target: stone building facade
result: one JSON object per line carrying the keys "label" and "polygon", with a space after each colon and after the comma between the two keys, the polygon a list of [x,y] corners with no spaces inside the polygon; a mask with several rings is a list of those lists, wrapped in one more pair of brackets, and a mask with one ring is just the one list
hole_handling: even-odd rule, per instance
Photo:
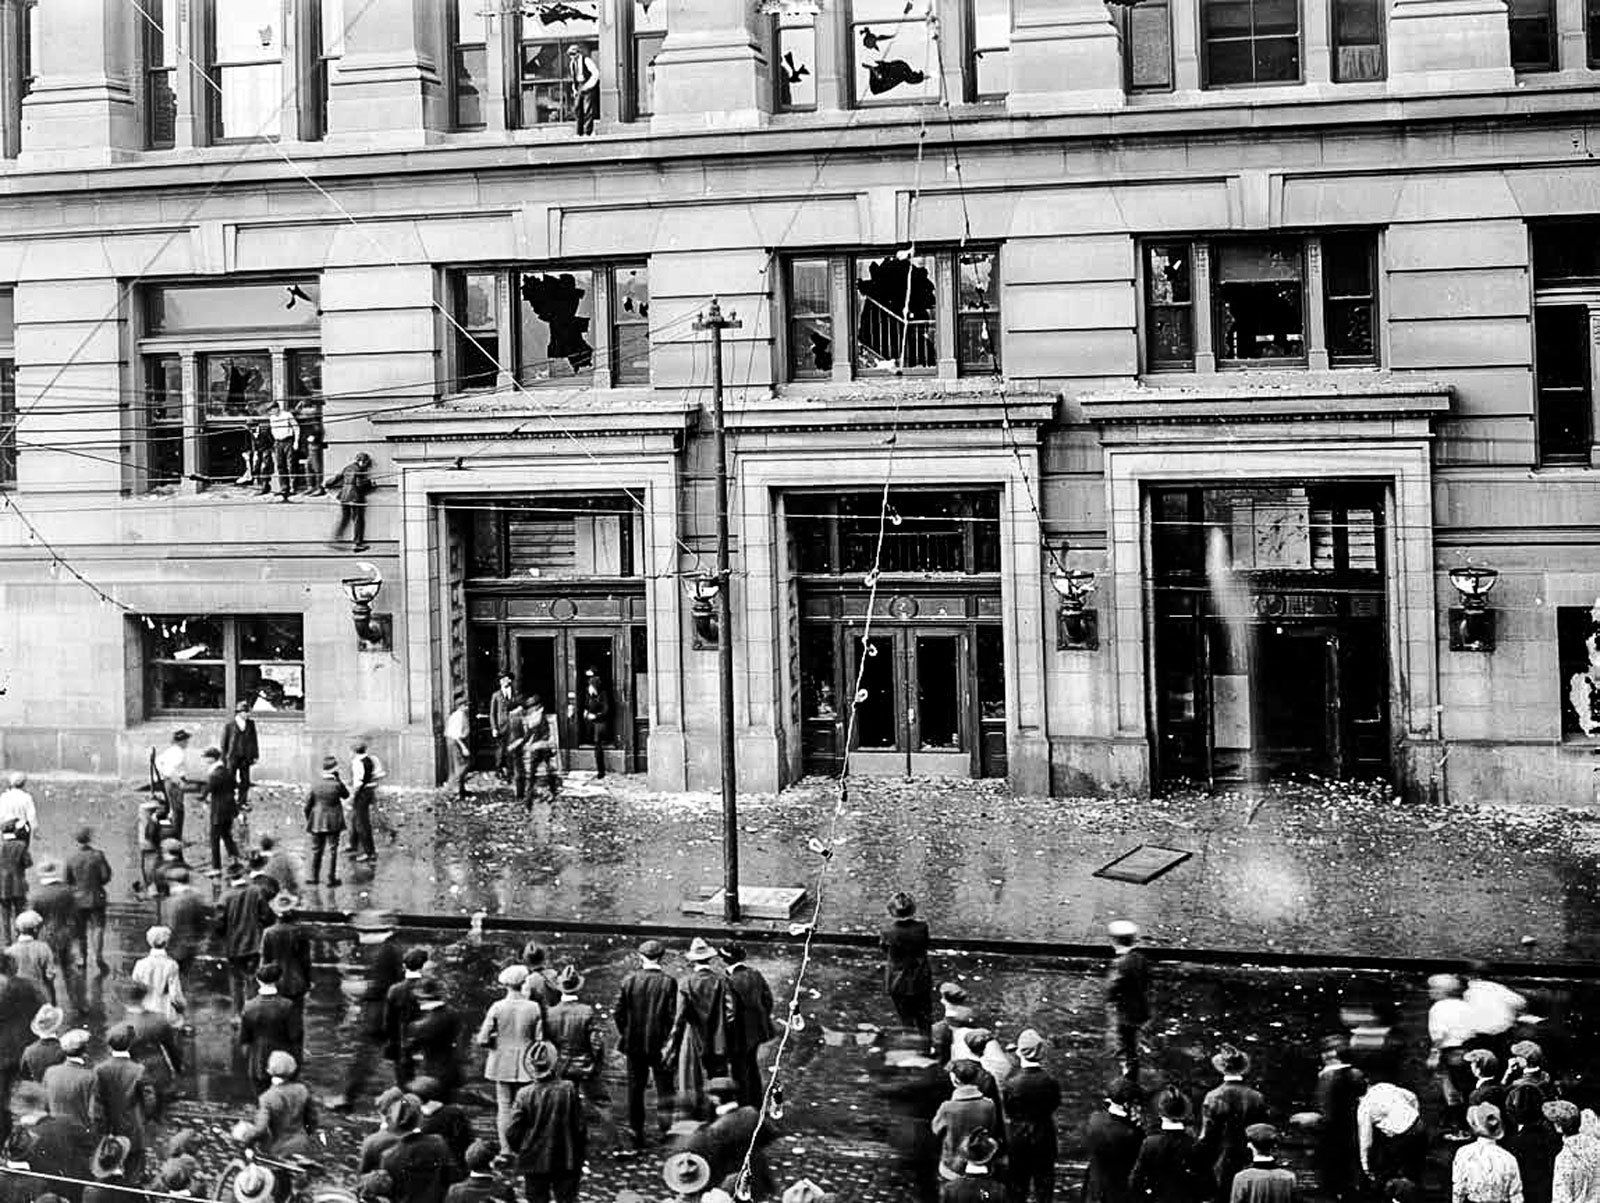
{"label": "stone building facade", "polygon": [[[1600,336],[1600,181],[1592,107],[1600,49],[1578,0],[893,0],[526,0],[44,0],[0,7],[0,365],[0,653],[0,749],[8,765],[130,774],[180,724],[209,741],[239,701],[259,714],[265,776],[304,778],[323,753],[365,735],[401,782],[438,780],[443,718],[465,698],[482,727],[499,672],[553,704],[575,765],[591,756],[576,694],[593,669],[614,701],[608,760],[666,790],[715,784],[716,657],[702,616],[714,533],[710,336],[695,323],[714,297],[741,322],[726,338],[740,786],[764,791],[851,759],[852,771],[1005,776],[1028,792],[1138,791],[1302,773],[1390,777],[1412,792],[1589,802],[1599,698],[1600,456],[1595,443]],[[372,456],[364,549],[328,540],[339,508],[328,496],[261,494],[258,455],[280,398],[303,432],[286,452],[301,485]],[[358,639],[341,581],[377,573],[379,639]],[[1485,616],[1464,611],[1450,572],[1496,569]],[[301,462],[320,426],[326,462]]]}

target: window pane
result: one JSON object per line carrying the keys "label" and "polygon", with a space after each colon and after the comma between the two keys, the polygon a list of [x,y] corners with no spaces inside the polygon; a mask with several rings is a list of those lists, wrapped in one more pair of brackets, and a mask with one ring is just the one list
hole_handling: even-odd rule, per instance
{"label": "window pane", "polygon": [[1511,60],[1517,70],[1552,70],[1555,62],[1553,39],[1555,24],[1552,0],[1509,0]]}
{"label": "window pane", "polygon": [[210,7],[216,63],[257,62],[281,56],[283,32],[280,25],[282,10],[282,0],[214,0]]}
{"label": "window pane", "polygon": [[1211,37],[1227,37],[1248,36],[1252,29],[1250,0],[1211,0],[1203,6],[1204,33]]}
{"label": "window pane", "polygon": [[1207,84],[1213,86],[1224,86],[1249,83],[1254,81],[1254,61],[1252,44],[1247,40],[1207,42]]}
{"label": "window pane", "polygon": [[282,68],[274,62],[268,65],[218,68],[215,73],[220,94],[216,98],[214,135],[219,139],[274,137],[279,133],[283,93]]}
{"label": "window pane", "polygon": [[1216,247],[1217,278],[1220,283],[1270,281],[1300,281],[1302,277],[1301,248],[1297,242],[1289,240],[1233,241],[1219,243]]}
{"label": "window pane", "polygon": [[814,314],[828,314],[830,310],[829,287],[830,274],[828,261],[824,259],[792,261],[790,265],[790,303],[792,312]]}
{"label": "window pane", "polygon": [[486,273],[477,273],[464,276],[463,293],[463,305],[459,320],[472,331],[491,330],[496,326],[496,276]]}
{"label": "window pane", "polygon": [[490,273],[471,273],[459,278],[456,298],[457,322],[466,329],[456,331],[456,387],[462,389],[493,388],[498,380],[500,351],[497,305],[497,277]]}
{"label": "window pane", "polygon": [[483,0],[456,0],[456,21],[454,33],[458,45],[484,45],[486,37],[486,6]]}
{"label": "window pane", "polygon": [[1256,43],[1255,78],[1257,82],[1293,82],[1299,80],[1299,46],[1297,37],[1259,38]]}
{"label": "window pane", "polygon": [[1298,9],[1297,0],[1254,0],[1254,31],[1257,36],[1298,33]]}
{"label": "window pane", "polygon": [[959,318],[957,347],[958,369],[962,375],[991,374],[998,370],[998,333],[996,316],[985,315],[964,315]]}
{"label": "window pane", "polygon": [[1191,301],[1191,263],[1188,244],[1180,243],[1148,246],[1146,250],[1146,271],[1150,302],[1157,305],[1186,304]]}
{"label": "window pane", "polygon": [[557,3],[543,3],[525,6],[522,21],[522,35],[525,39],[542,38],[557,38],[598,39],[598,4],[593,0],[563,0]]}
{"label": "window pane", "polygon": [[1376,356],[1374,305],[1373,300],[1330,300],[1326,306],[1327,342],[1331,362],[1373,362]]}
{"label": "window pane", "polygon": [[1585,22],[1587,57],[1588,66],[1593,68],[1600,64],[1600,0],[1587,0],[1585,11]]}
{"label": "window pane", "polygon": [[1146,1],[1122,10],[1127,13],[1128,29],[1129,86],[1134,90],[1166,90],[1173,87],[1170,7],[1166,4]]}
{"label": "window pane", "polygon": [[153,487],[177,484],[182,480],[184,459],[181,361],[175,356],[148,359],[146,377],[146,447],[149,484]]}
{"label": "window pane", "polygon": [[144,28],[145,61],[147,86],[145,98],[147,143],[152,149],[169,148],[175,144],[176,97],[173,78],[178,66],[175,38],[167,35],[178,28],[178,0],[145,0],[143,7],[150,20],[139,19]]}
{"label": "window pane", "polygon": [[459,48],[455,53],[454,125],[460,129],[481,128],[486,124],[483,103],[483,96],[487,71],[487,50],[482,46]]}
{"label": "window pane", "polygon": [[863,371],[893,370],[897,364],[906,370],[932,368],[936,363],[934,328],[938,296],[934,285],[932,259],[920,256],[912,261],[894,254],[883,259],[860,259],[855,261],[856,327],[856,369]]}
{"label": "window pane", "polygon": [[518,286],[521,340],[519,378],[524,384],[561,379],[570,379],[593,369],[592,321],[593,317],[593,279],[590,271],[571,271],[555,273],[521,273]]}
{"label": "window pane", "polygon": [[14,291],[4,288],[0,293],[0,349],[10,350],[15,345],[15,306]]}
{"label": "window pane", "polygon": [[[144,292],[146,332],[153,335],[247,331],[315,332],[319,327],[320,287],[315,280],[286,279],[267,284],[227,285],[179,285],[152,287]],[[290,291],[297,288],[301,297]]]}
{"label": "window pane", "polygon": [[8,488],[15,485],[17,477],[17,419],[14,360],[0,360],[0,488]]}
{"label": "window pane", "polygon": [[1585,306],[1537,306],[1535,310],[1539,446],[1541,462],[1587,462],[1592,435],[1590,394],[1591,384],[1589,319]]}
{"label": "window pane", "polygon": [[1556,622],[1563,738],[1600,736],[1600,668],[1595,667],[1600,650],[1600,629],[1589,606],[1563,606],[1558,608]]}
{"label": "window pane", "polygon": [[321,41],[321,53],[324,58],[337,58],[343,56],[345,27],[343,0],[319,0],[318,18]]}
{"label": "window pane", "polygon": [[777,61],[775,68],[777,107],[781,110],[808,109],[815,108],[817,102],[815,77],[817,41],[814,17],[801,18],[779,17],[777,21]]}
{"label": "window pane", "polygon": [[997,310],[999,306],[998,279],[995,271],[996,257],[992,252],[963,252],[958,257],[958,287],[960,308],[964,311],[979,310],[986,311]]}
{"label": "window pane", "polygon": [[665,39],[665,33],[653,32],[636,36],[634,42],[633,73],[632,81],[634,115],[646,116],[653,112],[653,86],[655,73],[654,62]]}
{"label": "window pane", "polygon": [[299,615],[246,618],[238,620],[238,654],[241,660],[298,661],[304,659],[303,620]]}
{"label": "window pane", "polygon": [[830,373],[833,366],[833,339],[831,318],[825,316],[797,318],[790,323],[790,350],[792,371],[797,375],[824,375]]}
{"label": "window pane", "polygon": [[251,417],[268,413],[273,408],[272,393],[271,356],[265,353],[230,353],[201,357],[203,421],[208,422],[242,422]]}
{"label": "window pane", "polygon": [[1193,367],[1192,309],[1188,307],[1178,308],[1155,308],[1151,310],[1148,351],[1151,367]]}
{"label": "window pane", "polygon": [[1011,39],[1011,0],[973,0],[971,13],[974,75],[970,90],[978,97],[997,97],[1009,93],[1009,51]]}
{"label": "window pane", "polygon": [[957,255],[958,307],[960,311],[957,328],[957,367],[962,374],[988,374],[998,370],[999,296],[996,257],[992,252],[966,252]]}
{"label": "window pane", "polygon": [[151,616],[156,629],[148,631],[148,653],[151,659],[187,662],[200,661],[222,661],[225,655],[224,622],[218,619],[177,616]]}
{"label": "window pane", "polygon": [[[858,103],[880,100],[908,103],[937,99],[939,90],[937,58],[931,28],[923,11],[908,19],[902,18],[906,6],[903,0],[895,0],[890,4],[857,4],[853,10],[852,43],[855,95]],[[893,11],[895,19],[863,20],[864,11],[875,7]]]}
{"label": "window pane", "polygon": [[1534,273],[1536,287],[1584,282],[1600,282],[1600,222],[1576,221],[1539,225],[1533,231]]}
{"label": "window pane", "polygon": [[159,663],[151,666],[149,676],[152,707],[157,710],[198,710],[223,711],[226,705],[226,667],[221,664],[189,664]]}
{"label": "window pane", "polygon": [[1301,246],[1290,240],[1221,243],[1216,247],[1219,351],[1221,358],[1243,360],[1304,357]]}
{"label": "window pane", "polygon": [[262,712],[280,711],[301,712],[305,709],[304,669],[302,664],[241,664],[238,669],[237,692],[238,699],[249,702],[253,711]]}

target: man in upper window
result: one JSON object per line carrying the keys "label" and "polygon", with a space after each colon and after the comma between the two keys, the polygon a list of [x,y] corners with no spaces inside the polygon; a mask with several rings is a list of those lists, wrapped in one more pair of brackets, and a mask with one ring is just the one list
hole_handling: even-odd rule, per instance
{"label": "man in upper window", "polygon": [[580,136],[593,135],[598,109],[598,89],[600,78],[598,66],[589,47],[574,45],[567,49],[569,77],[574,94],[575,131]]}
{"label": "man in upper window", "polygon": [[[287,398],[280,398],[269,422],[269,429],[272,436],[274,464],[279,483],[281,501],[287,502],[295,489],[296,459],[301,443],[301,429]],[[270,492],[270,482],[265,480],[258,492],[263,495]]]}

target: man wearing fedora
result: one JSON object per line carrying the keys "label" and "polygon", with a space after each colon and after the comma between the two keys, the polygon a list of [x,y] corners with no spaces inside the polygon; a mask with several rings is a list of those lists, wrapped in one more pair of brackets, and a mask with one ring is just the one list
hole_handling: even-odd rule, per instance
{"label": "man wearing fedora", "polygon": [[1159,1128],[1144,1137],[1129,1180],[1129,1197],[1139,1203],[1194,1203],[1209,1185],[1199,1172],[1198,1145],[1186,1125],[1191,1113],[1190,1100],[1181,1088],[1167,1087],[1154,1099]]}
{"label": "man wearing fedora", "polygon": [[238,811],[235,773],[224,763],[222,750],[212,746],[201,753],[205,771],[203,793],[207,808],[207,826],[211,860],[207,876],[220,877],[224,871],[222,852],[226,848],[229,868],[239,864],[239,852],[233,830]]}
{"label": "man wearing fedora", "polygon": [[1107,1019],[1107,1044],[1117,1063],[1119,1073],[1137,1083],[1139,1075],[1139,1037],[1150,1016],[1149,996],[1150,972],[1148,960],[1137,947],[1139,933],[1136,925],[1126,920],[1117,920],[1108,925],[1112,956],[1105,983],[1105,1000]]}
{"label": "man wearing fedora", "polygon": [[508,1130],[508,1151],[512,1153],[524,1178],[527,1203],[577,1203],[582,1168],[587,1156],[587,1132],[576,1086],[558,1074],[559,1052],[548,1040],[532,1048],[529,1059],[533,1081],[519,1092],[513,1104],[513,1115]]}
{"label": "man wearing fedora", "polygon": [[249,713],[251,704],[248,700],[242,699],[236,703],[234,716],[222,729],[220,740],[221,763],[231,776],[238,807],[248,810],[252,768],[259,759],[259,741],[256,726]]}
{"label": "man wearing fedora", "polygon": [[36,1039],[23,1050],[21,1057],[21,1074],[24,1079],[39,1082],[50,1067],[63,1061],[65,1056],[61,1049],[59,1034],[65,1016],[60,1008],[50,1003],[40,1007],[30,1023],[30,1030]]}
{"label": "man wearing fedora", "polygon": [[1221,1083],[1206,1094],[1201,1107],[1202,1120],[1199,1141],[1202,1156],[1211,1169],[1215,1200],[1219,1203],[1230,1203],[1232,1182],[1236,1173],[1251,1162],[1245,1132],[1251,1124],[1267,1122],[1267,1106],[1264,1095],[1244,1082],[1252,1064],[1248,1055],[1234,1046],[1225,1044],[1211,1059],[1212,1066],[1222,1078]]}
{"label": "man wearing fedora", "polygon": [[678,982],[677,1008],[664,1059],[677,1068],[676,1103],[678,1111],[703,1118],[702,1098],[705,1080],[726,1075],[728,1050],[727,1031],[731,1007],[725,979],[711,968],[718,954],[703,937],[695,936],[686,954],[692,971]]}
{"label": "man wearing fedora", "polygon": [[450,1185],[461,1177],[446,1143],[440,1135],[422,1132],[419,1101],[413,1095],[403,1094],[389,1106],[388,1121],[398,1138],[382,1154],[380,1166],[393,1182],[392,1203],[442,1203]]}
{"label": "man wearing fedora", "polygon": [[274,921],[261,933],[260,964],[278,964],[282,974],[278,987],[280,995],[289,1000],[302,1015],[305,998],[309,991],[312,968],[312,950],[308,932],[298,921],[298,899],[288,892],[280,891],[273,896],[268,904]]}
{"label": "man wearing fedora", "polygon": [[605,749],[610,737],[612,722],[612,705],[606,684],[593,667],[585,669],[585,694],[583,700],[583,716],[593,742],[596,763],[595,774],[596,780],[605,777]]}
{"label": "man wearing fedora", "polygon": [[754,1106],[761,1105],[764,1091],[759,1064],[759,1048],[779,1034],[773,1019],[774,1000],[770,986],[760,971],[746,963],[746,950],[743,943],[735,941],[723,945],[721,956],[727,966],[727,991],[731,1006],[727,1038],[730,1075],[738,1086],[740,1102]]}
{"label": "man wearing fedora", "polygon": [[384,1000],[383,1021],[385,1054],[393,1066],[397,1085],[405,1086],[414,1076],[410,1059],[405,1046],[408,1027],[420,1014],[415,994],[422,982],[429,957],[426,948],[412,947],[402,957],[402,978],[389,988]]}
{"label": "man wearing fedora", "polygon": [[678,987],[675,979],[664,971],[661,962],[666,950],[661,941],[651,938],[638,945],[639,968],[625,975],[612,1015],[619,1034],[619,1048],[626,1058],[628,1090],[628,1119],[636,1151],[645,1148],[645,1096],[647,1084],[653,1081],[658,1132],[663,1138],[669,1126],[673,1102],[674,1074],[662,1054],[669,1042],[676,1013]]}
{"label": "man wearing fedora", "polygon": [[561,993],[560,1001],[546,1013],[545,1036],[558,1050],[560,1075],[576,1084],[585,1100],[594,1107],[603,1121],[606,1117],[609,1100],[601,1076],[604,1064],[606,1047],[599,1017],[594,1007],[578,997],[586,981],[573,964],[567,964],[558,971],[555,982]]}
{"label": "man wearing fedora", "polygon": [[1003,1189],[993,1170],[1000,1148],[999,1142],[987,1131],[980,1129],[969,1134],[964,1147],[964,1167],[959,1177],[942,1184],[939,1198],[941,1203],[999,1203],[1013,1197]]}
{"label": "man wearing fedora", "polygon": [[1359,1186],[1359,1153],[1356,1116],[1366,1076],[1347,1061],[1348,1039],[1343,1033],[1326,1037],[1323,1042],[1323,1064],[1316,1083],[1317,1121],[1313,1158],[1320,1187],[1329,1198],[1341,1203],[1353,1197]]}
{"label": "man wearing fedora", "polygon": [[1129,1198],[1129,1181],[1143,1142],[1142,1111],[1144,1096],[1139,1086],[1125,1076],[1111,1081],[1106,1091],[1104,1109],[1092,1113],[1086,1123],[1084,1138],[1088,1161],[1084,1191],[1084,1203],[1125,1203]]}
{"label": "man wearing fedora", "polygon": [[1451,1203],[1523,1203],[1524,1195],[1523,1184],[1516,1157],[1498,1145],[1504,1134],[1503,1122],[1499,1110],[1491,1105],[1478,1104],[1467,1111],[1468,1126],[1476,1138],[1456,1151],[1451,1170]]}
{"label": "man wearing fedora", "polygon": [[310,1153],[319,1128],[319,1118],[315,1102],[306,1086],[298,1080],[298,1061],[291,1053],[280,1050],[269,1055],[266,1068],[271,1084],[260,1094],[254,1121],[240,1121],[233,1135],[246,1147],[257,1147],[270,1158],[283,1159]]}
{"label": "man wearing fedora", "polygon": [[82,1203],[146,1203],[147,1197],[144,1192],[136,1190],[128,1180],[126,1166],[130,1143],[126,1137],[109,1135],[100,1139],[95,1149],[89,1171],[96,1184],[85,1188]]}
{"label": "man wearing fedora", "polygon": [[938,1172],[941,1179],[948,1181],[960,1176],[964,1163],[964,1147],[968,1136],[975,1130],[994,1131],[999,1118],[999,1110],[996,1103],[983,1095],[977,1084],[980,1067],[974,1060],[957,1060],[950,1065],[948,1071],[952,1093],[938,1108],[931,1122],[932,1133],[941,1140]]}
{"label": "man wearing fedora", "polygon": [[489,707],[490,733],[496,744],[496,772],[503,782],[511,782],[515,775],[515,753],[509,746],[513,738],[512,727],[512,715],[518,708],[513,676],[503,670],[498,676],[498,689],[490,696]]}
{"label": "man wearing fedora", "polygon": [[892,896],[887,905],[890,920],[880,934],[880,943],[885,951],[885,989],[898,1018],[904,1026],[929,1036],[931,1030],[933,980],[928,956],[930,940],[928,925],[916,917],[917,905],[911,895],[900,890]]}
{"label": "man wearing fedora", "polygon": [[314,886],[319,882],[325,851],[328,858],[329,869],[327,883],[330,888],[341,884],[338,874],[338,858],[340,837],[345,827],[344,800],[349,797],[348,786],[339,778],[337,758],[330,755],[323,758],[320,779],[309,789],[304,805],[306,829],[312,838],[311,882]]}
{"label": "man wearing fedora", "polygon": [[461,1026],[460,1015],[448,1003],[441,983],[431,978],[424,978],[416,986],[414,996],[419,1015],[406,1028],[405,1049],[417,1076],[432,1077],[440,1083],[440,1101],[450,1102],[461,1083],[462,1076],[457,1047]]}
{"label": "man wearing fedora", "polygon": [[1007,1180],[1015,1203],[1026,1203],[1031,1194],[1040,1203],[1052,1203],[1057,1151],[1056,1113],[1062,1102],[1060,1085],[1042,1064],[1045,1042],[1040,1033],[1029,1027],[1019,1034],[1015,1047],[1019,1064],[1000,1084],[1002,1105],[1008,1135]]}
{"label": "man wearing fedora", "polygon": [[106,1035],[109,1056],[94,1067],[94,1098],[93,1111],[102,1134],[124,1136],[129,1140],[128,1169],[135,1181],[143,1176],[146,1154],[146,1122],[159,1109],[155,1092],[143,1068],[130,1054],[135,1032],[127,1023],[113,1025]]}
{"label": "man wearing fedora", "polygon": [[271,900],[279,891],[278,883],[261,872],[266,858],[261,852],[253,852],[250,859],[250,870],[232,878],[217,910],[218,930],[229,971],[231,995],[235,1016],[243,1010],[247,985],[253,983],[260,960],[262,933],[272,922]]}

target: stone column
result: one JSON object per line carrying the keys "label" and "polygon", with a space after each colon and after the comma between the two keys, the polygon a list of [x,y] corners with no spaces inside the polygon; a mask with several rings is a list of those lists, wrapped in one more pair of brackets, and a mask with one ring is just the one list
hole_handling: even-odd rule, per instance
{"label": "stone column", "polygon": [[1121,107],[1125,100],[1121,35],[1104,0],[1015,0],[1011,54],[1012,80],[1008,106],[1013,112],[1054,112]]}
{"label": "stone column", "polygon": [[374,0],[346,30],[343,54],[329,86],[329,143],[358,142],[365,145],[394,146],[423,144],[431,134],[448,128],[449,114],[443,76],[448,57],[444,6],[412,0]]}
{"label": "stone column", "polygon": [[765,20],[748,0],[654,0],[668,5],[666,38],[655,61],[652,131],[663,132],[706,128],[751,127],[765,123],[771,112],[772,92],[769,65],[761,49],[763,39],[755,22]]}
{"label": "stone column", "polygon": [[1389,88],[1391,92],[1455,91],[1469,88],[1498,89],[1514,87],[1515,79],[1510,61],[1507,6],[1504,0],[1390,0],[1388,12]]}
{"label": "stone column", "polygon": [[79,162],[104,162],[141,149],[143,140],[132,93],[134,74],[135,9],[130,4],[109,4],[101,0],[48,0],[37,7],[37,44],[32,48],[38,74],[23,104],[21,160],[34,166]]}

